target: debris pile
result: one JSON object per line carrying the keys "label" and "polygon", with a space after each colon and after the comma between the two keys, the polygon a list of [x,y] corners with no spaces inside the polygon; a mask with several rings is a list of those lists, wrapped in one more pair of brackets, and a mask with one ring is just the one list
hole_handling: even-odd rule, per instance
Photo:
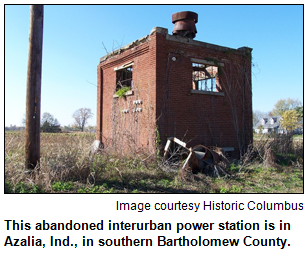
{"label": "debris pile", "polygon": [[225,170],[229,164],[228,160],[225,155],[223,148],[217,147],[208,147],[201,145],[197,145],[192,148],[187,148],[186,143],[174,137],[168,138],[164,151],[164,159],[167,160],[168,158],[168,153],[170,156],[170,151],[171,141],[179,145],[185,149],[189,152],[187,157],[181,169],[182,170],[186,170],[190,171],[195,174],[200,173],[208,174],[214,176],[219,176],[220,174],[227,175],[229,174]]}

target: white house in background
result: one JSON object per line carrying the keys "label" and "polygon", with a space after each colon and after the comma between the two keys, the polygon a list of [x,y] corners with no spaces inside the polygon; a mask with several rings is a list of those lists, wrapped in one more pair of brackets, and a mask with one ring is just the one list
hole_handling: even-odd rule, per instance
{"label": "white house in background", "polygon": [[281,117],[279,116],[269,116],[261,119],[256,125],[254,129],[256,133],[261,133],[265,134],[274,133],[284,133],[284,131],[280,126],[280,121]]}

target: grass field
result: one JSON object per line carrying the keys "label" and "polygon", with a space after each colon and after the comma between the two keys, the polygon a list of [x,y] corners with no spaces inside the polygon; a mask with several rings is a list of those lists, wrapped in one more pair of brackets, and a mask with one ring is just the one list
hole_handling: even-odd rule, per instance
{"label": "grass field", "polygon": [[[137,155],[133,157],[123,157],[115,156],[103,150],[95,154],[90,153],[90,148],[95,138],[94,133],[73,133],[41,134],[41,151],[40,170],[32,175],[26,174],[24,168],[25,144],[25,137],[23,132],[5,132],[5,193],[12,193],[303,193],[303,143],[297,141],[290,151],[275,150],[275,160],[270,163],[265,163],[266,159],[261,150],[258,150],[257,155],[248,156],[242,161],[231,163],[227,171],[231,175],[227,176],[214,177],[203,174],[179,173],[179,170],[172,170],[162,166],[160,160],[154,157],[143,159]],[[259,147],[265,147],[268,140],[257,139]]]}

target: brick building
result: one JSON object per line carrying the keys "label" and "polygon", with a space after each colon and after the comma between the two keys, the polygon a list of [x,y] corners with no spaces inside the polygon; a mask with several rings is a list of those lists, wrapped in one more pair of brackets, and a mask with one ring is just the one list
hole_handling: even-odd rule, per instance
{"label": "brick building", "polygon": [[199,144],[224,147],[236,157],[243,153],[252,141],[252,103],[251,80],[251,48],[245,47],[234,49],[198,41],[193,39],[196,33],[197,14],[190,12],[173,13],[174,30],[172,35],[168,34],[168,30],[160,27],[153,28],[150,34],[123,47],[101,58],[97,69],[98,79],[97,102],[97,130],[96,139],[102,141],[105,147],[113,147],[120,153],[133,153],[141,150],[152,153],[156,152],[157,144],[164,146],[168,137],[176,137],[184,141],[189,142],[188,146]]}

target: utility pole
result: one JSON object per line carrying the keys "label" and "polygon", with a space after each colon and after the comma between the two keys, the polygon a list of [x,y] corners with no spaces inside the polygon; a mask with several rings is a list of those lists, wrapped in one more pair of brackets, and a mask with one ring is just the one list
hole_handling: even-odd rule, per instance
{"label": "utility pole", "polygon": [[41,92],[41,83],[42,61],[43,27],[43,15],[44,9],[43,5],[30,5],[30,21],[29,44],[28,61],[27,84],[26,107],[26,132],[25,153],[26,157],[25,162],[26,170],[32,170],[39,164],[40,156],[40,126]]}

